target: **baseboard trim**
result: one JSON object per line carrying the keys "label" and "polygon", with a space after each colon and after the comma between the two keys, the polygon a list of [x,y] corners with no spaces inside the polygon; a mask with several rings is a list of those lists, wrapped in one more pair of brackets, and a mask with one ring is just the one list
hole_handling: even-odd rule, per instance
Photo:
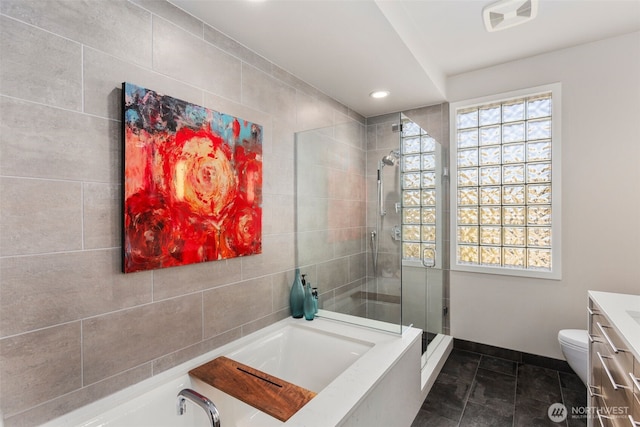
{"label": "baseboard trim", "polygon": [[543,356],[503,348],[480,343],[454,338],[453,347],[455,349],[472,352],[525,364],[556,370],[558,371],[572,373],[573,371],[565,360],[561,360]]}

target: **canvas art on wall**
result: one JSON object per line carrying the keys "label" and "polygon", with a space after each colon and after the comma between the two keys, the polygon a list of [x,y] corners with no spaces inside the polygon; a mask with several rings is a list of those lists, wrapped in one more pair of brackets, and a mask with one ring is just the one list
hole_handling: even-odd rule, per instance
{"label": "canvas art on wall", "polygon": [[125,273],[224,259],[261,253],[262,181],[262,126],[177,99],[125,82],[123,88],[124,180],[123,269]]}

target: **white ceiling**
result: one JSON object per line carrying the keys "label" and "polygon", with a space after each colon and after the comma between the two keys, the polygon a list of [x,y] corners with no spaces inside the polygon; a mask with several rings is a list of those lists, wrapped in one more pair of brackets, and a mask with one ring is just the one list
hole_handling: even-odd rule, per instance
{"label": "white ceiling", "polygon": [[[482,19],[482,9],[494,0],[273,0],[261,1],[235,0],[169,0],[174,4],[207,23],[272,62],[366,117],[440,103],[446,100],[446,77],[509,61],[640,30],[640,0],[539,0],[537,18],[518,26],[491,33],[486,31]],[[392,94],[386,99],[371,99],[368,93],[379,89],[389,90]]]}

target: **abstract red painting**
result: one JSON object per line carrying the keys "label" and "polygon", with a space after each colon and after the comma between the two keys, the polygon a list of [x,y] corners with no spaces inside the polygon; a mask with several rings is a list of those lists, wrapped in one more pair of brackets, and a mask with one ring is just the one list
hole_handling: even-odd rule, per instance
{"label": "abstract red painting", "polygon": [[124,179],[123,269],[125,273],[218,260],[261,253],[262,233],[262,126],[128,83],[123,84]]}

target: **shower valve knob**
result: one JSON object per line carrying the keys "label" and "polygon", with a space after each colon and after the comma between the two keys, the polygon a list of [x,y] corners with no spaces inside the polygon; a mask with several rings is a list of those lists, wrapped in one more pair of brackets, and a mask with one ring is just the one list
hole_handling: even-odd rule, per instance
{"label": "shower valve knob", "polygon": [[392,238],[396,241],[400,241],[401,239],[401,227],[398,225],[394,225],[391,230]]}

